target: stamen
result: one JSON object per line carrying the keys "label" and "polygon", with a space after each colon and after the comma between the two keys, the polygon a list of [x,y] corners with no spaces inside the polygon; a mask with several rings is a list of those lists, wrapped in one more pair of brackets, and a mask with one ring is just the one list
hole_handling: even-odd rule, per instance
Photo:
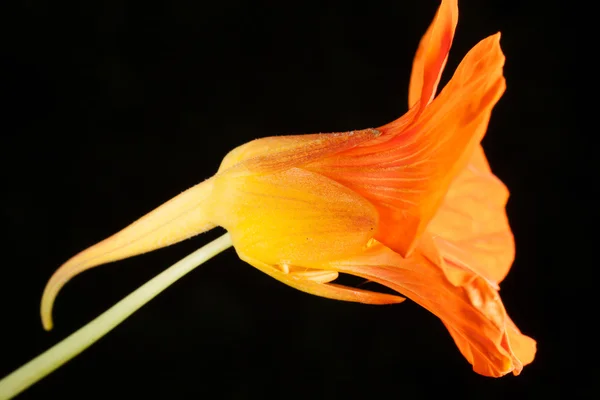
{"label": "stamen", "polygon": [[281,270],[284,274],[289,274],[290,272],[290,267],[287,263],[284,263],[276,265],[277,268]]}
{"label": "stamen", "polygon": [[310,270],[300,272],[292,272],[293,276],[296,276],[319,283],[327,283],[337,279],[338,273],[334,271]]}

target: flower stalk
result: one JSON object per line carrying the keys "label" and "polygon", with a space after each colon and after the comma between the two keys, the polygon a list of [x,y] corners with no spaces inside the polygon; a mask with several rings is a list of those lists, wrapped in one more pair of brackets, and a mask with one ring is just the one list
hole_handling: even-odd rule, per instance
{"label": "flower stalk", "polygon": [[127,296],[105,312],[48,350],[27,363],[4,378],[0,382],[0,400],[6,400],[11,399],[61,366],[82,352],[105,335],[176,281],[213,257],[232,246],[230,235],[227,233],[187,256],[170,267]]}

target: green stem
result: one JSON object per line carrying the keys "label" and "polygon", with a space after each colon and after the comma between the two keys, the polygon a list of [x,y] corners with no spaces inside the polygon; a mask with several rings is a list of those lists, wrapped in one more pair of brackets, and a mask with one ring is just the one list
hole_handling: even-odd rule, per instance
{"label": "green stem", "polygon": [[195,268],[231,246],[232,244],[229,234],[224,235],[204,246],[175,264],[133,292],[95,319],[48,350],[13,372],[0,381],[0,400],[11,399],[83,351],[172,284]]}

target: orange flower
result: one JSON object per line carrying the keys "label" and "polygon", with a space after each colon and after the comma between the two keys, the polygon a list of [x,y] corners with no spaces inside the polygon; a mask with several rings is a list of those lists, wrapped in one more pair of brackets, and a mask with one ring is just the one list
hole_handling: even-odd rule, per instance
{"label": "orange flower", "polygon": [[492,173],[480,145],[493,107],[506,88],[502,72],[504,58],[499,45],[500,33],[482,40],[466,55],[446,87],[436,97],[436,89],[450,49],[458,17],[457,0],[443,0],[434,20],[422,39],[414,61],[409,94],[409,112],[381,128],[340,133],[274,137],[252,141],[229,152],[214,177],[186,191],[113,236],[73,257],[55,273],[47,285],[42,302],[42,319],[47,330],[51,328],[51,306],[59,290],[71,277],[89,268],[173,244],[219,225],[226,229],[240,258],[271,276],[302,291],[329,298],[373,304],[399,303],[402,297],[332,284],[340,273],[351,274],[385,285],[408,297],[441,318],[459,348],[478,374],[496,377],[512,372],[516,375],[535,358],[536,342],[520,332],[508,316],[498,294],[498,285],[510,269],[514,256],[514,242],[505,212],[508,190]]}

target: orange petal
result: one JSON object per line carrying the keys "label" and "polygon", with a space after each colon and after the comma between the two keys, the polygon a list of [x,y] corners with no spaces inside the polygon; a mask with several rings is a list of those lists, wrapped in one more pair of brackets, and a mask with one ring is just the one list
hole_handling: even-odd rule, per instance
{"label": "orange petal", "polygon": [[379,128],[384,134],[371,142],[366,142],[354,148],[317,161],[304,167],[327,176],[359,193],[375,205],[380,215],[380,223],[375,238],[402,255],[409,255],[417,240],[437,211],[453,179],[466,165],[475,148],[484,136],[493,107],[503,93],[505,86],[502,70],[504,59],[499,43],[500,35],[496,34],[480,42],[464,58],[450,82],[415,122],[399,133],[389,134],[385,127]]}
{"label": "orange petal", "polygon": [[74,256],[59,268],[48,281],[42,297],[41,308],[41,315],[44,328],[48,330],[52,329],[52,320],[51,316],[53,303],[60,289],[71,279],[78,274],[93,267],[144,253],[173,244],[211,229],[215,226],[209,219],[203,206],[206,202],[212,190],[213,180],[209,179],[187,190],[136,221],[121,231]]}
{"label": "orange petal", "polygon": [[[406,300],[399,296],[375,292],[334,284],[326,283],[300,275],[288,274],[282,272],[272,266],[260,261],[247,256],[238,251],[240,258],[261,271],[287,285],[303,292],[330,299],[354,302],[377,305],[399,303]],[[331,271],[322,271],[323,274],[331,274]]]}
{"label": "orange petal", "polygon": [[294,136],[275,136],[255,140],[238,147],[227,154],[219,169],[220,173],[227,172],[230,176],[234,175],[261,174],[278,172],[287,169],[305,164],[317,159],[350,149],[363,142],[371,140],[381,135],[381,132],[374,129],[361,130],[338,133],[298,135]]}
{"label": "orange petal", "polygon": [[259,260],[269,265],[286,265],[316,268],[323,262],[343,256],[360,252],[372,237],[378,221],[377,212],[369,202],[349,189],[323,176],[298,168],[292,168],[282,172],[263,175],[230,175],[227,171],[216,176],[213,189],[212,201],[208,208],[216,223],[230,232],[234,246],[238,252],[251,259]]}
{"label": "orange petal", "polygon": [[468,165],[452,183],[442,205],[426,229],[432,235],[436,246],[443,258],[448,279],[457,286],[461,286],[471,279],[474,273],[484,278],[494,287],[501,282],[509,271],[514,259],[515,249],[513,237],[505,211],[505,207],[509,193],[503,183],[491,173],[482,148],[478,146],[475,150]]}
{"label": "orange petal", "polygon": [[392,288],[432,312],[442,320],[449,330],[461,352],[473,366],[474,371],[487,376],[498,377],[511,372],[518,374],[524,365],[532,361],[535,351],[535,341],[521,334],[507,316],[499,295],[485,280],[475,277],[466,287],[457,287],[447,280],[442,270],[421,253],[419,247],[408,260],[380,244],[375,244],[362,255],[329,263],[324,268],[365,278]]}
{"label": "orange petal", "polygon": [[411,107],[420,101],[419,107],[422,109],[433,100],[438,85],[450,51],[458,19],[458,7],[457,0],[442,0],[441,4],[432,23],[421,40],[414,59],[409,89],[409,107]]}

